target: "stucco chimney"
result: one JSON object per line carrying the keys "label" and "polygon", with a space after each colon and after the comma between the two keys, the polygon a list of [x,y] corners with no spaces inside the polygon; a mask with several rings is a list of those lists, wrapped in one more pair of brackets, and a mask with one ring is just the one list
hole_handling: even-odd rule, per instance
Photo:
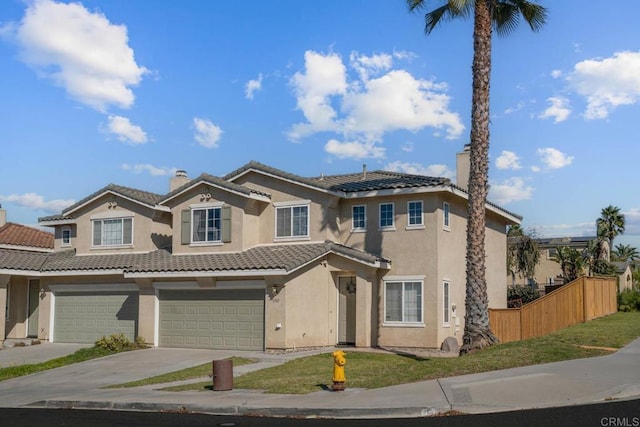
{"label": "stucco chimney", "polygon": [[465,144],[462,152],[456,154],[456,185],[464,190],[468,190],[468,185],[470,170],[470,144]]}
{"label": "stucco chimney", "polygon": [[0,227],[4,226],[6,223],[6,210],[1,208],[3,207],[0,204]]}
{"label": "stucco chimney", "polygon": [[170,191],[172,191],[180,187],[190,181],[185,170],[177,170],[175,174],[175,176],[170,179]]}

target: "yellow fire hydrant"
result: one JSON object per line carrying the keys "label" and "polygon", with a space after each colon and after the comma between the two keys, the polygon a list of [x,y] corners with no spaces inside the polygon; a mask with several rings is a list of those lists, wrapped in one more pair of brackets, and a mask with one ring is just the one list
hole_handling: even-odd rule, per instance
{"label": "yellow fire hydrant", "polygon": [[332,389],[335,391],[341,391],[345,389],[345,378],[344,367],[346,363],[346,353],[341,350],[337,350],[332,353],[332,357],[334,358],[333,379],[333,385]]}

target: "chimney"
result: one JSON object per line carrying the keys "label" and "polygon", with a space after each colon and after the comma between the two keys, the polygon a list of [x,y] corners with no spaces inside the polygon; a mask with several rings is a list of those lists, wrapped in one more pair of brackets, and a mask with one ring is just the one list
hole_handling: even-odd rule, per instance
{"label": "chimney", "polygon": [[170,179],[170,191],[173,191],[178,188],[190,181],[185,170],[177,170],[175,174],[175,176]]}
{"label": "chimney", "polygon": [[470,170],[470,144],[465,144],[462,152],[456,154],[456,185],[466,191],[468,191],[468,185]]}
{"label": "chimney", "polygon": [[0,227],[4,226],[6,223],[6,210],[1,208],[3,207],[0,204]]}

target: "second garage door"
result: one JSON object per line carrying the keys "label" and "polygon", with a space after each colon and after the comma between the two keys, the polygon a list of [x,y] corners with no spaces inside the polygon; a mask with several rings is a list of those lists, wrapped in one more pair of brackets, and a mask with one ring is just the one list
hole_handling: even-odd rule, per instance
{"label": "second garage door", "polygon": [[264,350],[264,289],[252,289],[250,290],[205,290],[189,291],[163,290],[159,292],[159,345],[165,347],[179,347],[248,350]]}

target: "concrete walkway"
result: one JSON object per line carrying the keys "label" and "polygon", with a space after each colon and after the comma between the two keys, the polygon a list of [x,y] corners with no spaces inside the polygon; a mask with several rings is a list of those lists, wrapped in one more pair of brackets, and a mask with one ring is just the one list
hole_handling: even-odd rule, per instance
{"label": "concrete walkway", "polygon": [[261,363],[234,368],[235,374],[278,364],[295,357],[307,356],[318,352],[301,352],[282,355],[205,350],[157,348],[120,354],[11,380],[0,382],[0,406],[11,407],[25,406],[133,410],[175,410],[222,414],[241,414],[287,416],[312,416],[346,418],[421,417],[452,410],[468,413],[481,413],[601,402],[613,399],[640,399],[640,338],[615,353],[607,356],[546,364],[414,383],[370,390],[348,388],[343,392],[320,391],[304,395],[288,395],[268,394],[253,390],[186,392],[162,392],[149,386],[125,389],[100,389],[107,385],[140,379],[234,355],[259,358]]}

